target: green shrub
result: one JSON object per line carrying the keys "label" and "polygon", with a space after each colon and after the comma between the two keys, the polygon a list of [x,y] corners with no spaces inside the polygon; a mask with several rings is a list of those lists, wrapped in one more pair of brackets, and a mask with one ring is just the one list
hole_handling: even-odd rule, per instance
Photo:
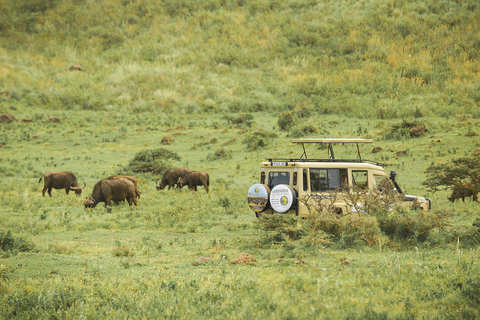
{"label": "green shrub", "polygon": [[436,212],[412,210],[397,207],[397,209],[386,213],[376,215],[380,228],[385,235],[389,236],[392,240],[405,241],[415,241],[424,242],[428,237],[430,232],[435,229],[440,230],[445,230],[450,220],[451,213],[447,211],[440,211]]}
{"label": "green shrub", "polygon": [[253,122],[253,117],[251,114],[247,113],[245,114],[241,114],[235,117],[231,116],[224,116],[224,117],[228,124],[232,124],[236,126],[237,127],[251,127],[254,121]]}
{"label": "green shrub", "polygon": [[267,239],[274,243],[279,243],[284,242],[288,240],[297,240],[301,238],[306,235],[306,231],[304,227],[303,222],[300,218],[292,215],[274,214],[272,215],[264,215],[258,220],[260,228],[266,231],[271,232]]}
{"label": "green shrub", "polygon": [[229,152],[222,148],[218,149],[212,154],[207,155],[207,159],[211,161],[218,160],[222,160],[232,158],[232,156]]}
{"label": "green shrub", "polygon": [[289,111],[278,114],[278,118],[277,123],[280,129],[284,131],[287,131],[294,127],[297,119],[295,115],[292,111]]}
{"label": "green shrub", "polygon": [[0,254],[9,255],[14,255],[20,252],[28,252],[33,250],[35,246],[27,241],[25,239],[13,236],[10,230],[8,231],[0,231]]}
{"label": "green shrub", "polygon": [[303,137],[309,135],[313,135],[319,133],[319,131],[318,127],[312,124],[305,124],[294,128],[290,133],[289,136],[294,137]]}
{"label": "green shrub", "polygon": [[357,214],[341,215],[331,211],[328,211],[320,214],[313,215],[308,219],[310,228],[317,233],[321,231],[331,236],[330,239],[339,244],[346,247],[350,247],[360,242],[369,246],[372,246],[378,243],[382,236],[377,221],[375,217]]}
{"label": "green shrub", "polygon": [[247,149],[252,151],[255,150],[265,147],[271,142],[271,139],[276,137],[278,136],[274,133],[269,133],[265,131],[261,130],[257,131],[249,134],[243,141],[247,146]]}
{"label": "green shrub", "polygon": [[[409,122],[404,120],[402,123],[394,125],[386,130],[384,131],[383,138],[386,140],[400,140],[412,138],[421,136],[421,135],[425,134],[426,130],[424,126],[416,122]],[[423,131],[419,130],[423,127]]]}
{"label": "green shrub", "polygon": [[134,159],[130,161],[128,165],[119,172],[119,174],[140,173],[148,173],[161,174],[172,166],[169,160],[181,160],[180,156],[174,152],[161,148],[157,149],[145,150],[137,153],[134,158]]}

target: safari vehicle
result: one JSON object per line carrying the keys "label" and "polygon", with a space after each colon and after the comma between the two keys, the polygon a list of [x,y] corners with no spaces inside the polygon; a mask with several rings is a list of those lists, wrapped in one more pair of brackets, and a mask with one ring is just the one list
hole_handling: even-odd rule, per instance
{"label": "safari vehicle", "polygon": [[[289,213],[304,217],[308,217],[310,204],[314,202],[319,203],[318,199],[333,199],[331,205],[336,213],[343,214],[361,211],[362,203],[352,203],[351,192],[373,191],[398,193],[403,205],[428,211],[431,207],[431,199],[403,194],[402,190],[395,179],[396,174],[393,170],[388,177],[384,168],[388,165],[373,161],[361,159],[359,144],[373,143],[371,139],[293,139],[292,143],[302,145],[303,153],[300,158],[291,159],[281,158],[271,158],[261,163],[260,182],[252,185],[248,192],[248,204],[258,217],[263,214],[282,213]],[[357,159],[336,159],[333,148],[334,144],[356,144],[357,150]],[[328,158],[324,159],[308,159],[305,147],[306,144],[323,144],[327,146]]]}

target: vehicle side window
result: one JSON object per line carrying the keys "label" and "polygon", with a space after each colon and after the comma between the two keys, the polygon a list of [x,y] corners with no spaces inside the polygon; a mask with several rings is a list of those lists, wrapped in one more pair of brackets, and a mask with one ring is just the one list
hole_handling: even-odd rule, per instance
{"label": "vehicle side window", "polygon": [[281,184],[285,184],[289,185],[290,183],[290,173],[288,172],[270,172],[268,176],[268,186],[271,190],[272,189],[277,185]]}
{"label": "vehicle side window", "polygon": [[384,192],[382,191],[389,192],[395,189],[393,185],[389,179],[383,176],[375,176],[376,186],[379,191]]}
{"label": "vehicle side window", "polygon": [[310,171],[310,186],[312,192],[322,192],[330,190],[334,190],[348,184],[347,169],[327,169],[311,168]]}
{"label": "vehicle side window", "polygon": [[303,191],[307,191],[308,189],[308,184],[307,177],[308,179],[307,171],[306,169],[303,169]]}
{"label": "vehicle side window", "polygon": [[353,185],[356,186],[363,188],[368,188],[368,171],[360,170],[353,170],[352,173]]}

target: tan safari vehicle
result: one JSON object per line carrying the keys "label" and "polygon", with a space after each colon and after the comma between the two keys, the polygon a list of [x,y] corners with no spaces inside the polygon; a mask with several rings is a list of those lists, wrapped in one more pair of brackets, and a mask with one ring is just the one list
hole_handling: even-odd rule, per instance
{"label": "tan safari vehicle", "polygon": [[[361,159],[359,144],[373,143],[371,139],[293,139],[292,143],[302,145],[303,153],[301,157],[296,159],[272,158],[262,162],[259,183],[252,185],[248,192],[248,204],[258,217],[264,214],[271,214],[275,212],[294,214],[301,217],[308,217],[310,204],[317,199],[333,199],[332,205],[337,213],[342,214],[354,212],[361,212],[362,203],[351,204],[351,190],[375,190],[381,192],[392,191],[397,193],[403,205],[428,211],[431,207],[431,199],[403,194],[402,190],[395,179],[396,174],[393,170],[388,177],[384,169],[385,164]],[[357,159],[336,159],[333,148],[334,144],[356,144],[357,150]],[[311,159],[307,157],[305,144],[326,144],[329,156],[325,159]]]}

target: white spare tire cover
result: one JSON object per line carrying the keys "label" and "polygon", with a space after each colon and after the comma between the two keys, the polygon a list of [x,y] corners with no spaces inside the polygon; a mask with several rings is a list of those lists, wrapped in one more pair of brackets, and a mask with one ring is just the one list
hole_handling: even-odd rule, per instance
{"label": "white spare tire cover", "polygon": [[284,213],[290,210],[293,206],[295,202],[295,193],[294,189],[287,185],[281,185],[274,186],[270,194],[270,203],[273,210],[280,213]]}
{"label": "white spare tire cover", "polygon": [[258,212],[265,210],[267,206],[270,193],[270,189],[267,185],[263,184],[254,184],[249,188],[247,197],[248,199],[248,204],[251,210]]}

